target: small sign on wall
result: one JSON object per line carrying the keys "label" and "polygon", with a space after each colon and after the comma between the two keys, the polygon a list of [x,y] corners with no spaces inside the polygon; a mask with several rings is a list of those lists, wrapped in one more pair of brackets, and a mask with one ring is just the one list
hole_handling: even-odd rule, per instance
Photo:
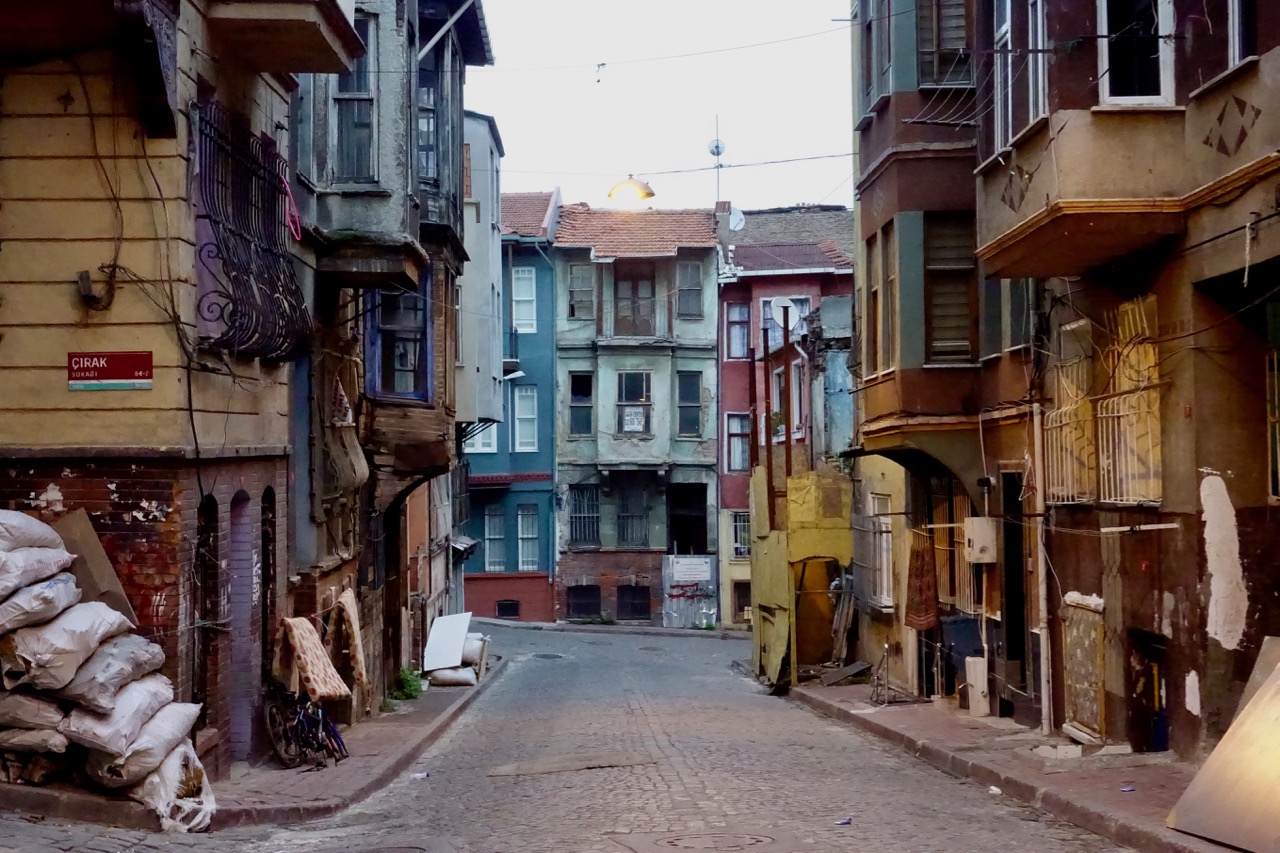
{"label": "small sign on wall", "polygon": [[149,390],[153,388],[153,352],[68,352],[68,389],[72,391],[124,390]]}
{"label": "small sign on wall", "polygon": [[677,582],[698,582],[711,580],[711,558],[707,556],[671,556],[672,581]]}

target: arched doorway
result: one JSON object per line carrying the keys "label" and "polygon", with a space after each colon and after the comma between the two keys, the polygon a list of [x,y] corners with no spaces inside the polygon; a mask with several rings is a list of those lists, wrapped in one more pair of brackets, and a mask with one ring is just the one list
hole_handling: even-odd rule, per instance
{"label": "arched doorway", "polygon": [[230,711],[230,748],[232,760],[246,760],[251,753],[254,712],[258,699],[261,649],[254,636],[262,627],[254,617],[259,601],[259,553],[254,543],[250,496],[243,491],[236,493],[231,502],[228,556],[228,566],[230,593],[229,633],[231,650],[230,659],[231,667],[226,679],[229,685]]}

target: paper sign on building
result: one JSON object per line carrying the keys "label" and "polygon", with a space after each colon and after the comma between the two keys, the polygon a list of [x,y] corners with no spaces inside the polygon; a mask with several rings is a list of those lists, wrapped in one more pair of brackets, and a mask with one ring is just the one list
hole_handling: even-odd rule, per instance
{"label": "paper sign on building", "polygon": [[672,580],[676,582],[698,582],[711,580],[711,558],[707,556],[673,556],[671,560]]}

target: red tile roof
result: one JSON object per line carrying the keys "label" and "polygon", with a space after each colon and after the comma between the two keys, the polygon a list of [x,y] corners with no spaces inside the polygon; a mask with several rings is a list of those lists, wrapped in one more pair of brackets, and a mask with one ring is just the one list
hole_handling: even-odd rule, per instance
{"label": "red tile roof", "polygon": [[745,271],[781,271],[807,269],[851,269],[852,261],[830,240],[818,242],[790,243],[772,243],[736,246],[733,251],[733,263]]}
{"label": "red tile roof", "polygon": [[604,209],[594,210],[584,203],[562,206],[555,241],[559,247],[591,248],[596,258],[621,258],[673,256],[679,248],[714,248],[717,244],[715,221],[712,210],[652,210],[632,211]]}
{"label": "red tile roof", "polygon": [[546,224],[548,217],[548,210],[555,194],[551,192],[533,192],[529,193],[505,193],[501,195],[501,234],[525,237],[547,237]]}

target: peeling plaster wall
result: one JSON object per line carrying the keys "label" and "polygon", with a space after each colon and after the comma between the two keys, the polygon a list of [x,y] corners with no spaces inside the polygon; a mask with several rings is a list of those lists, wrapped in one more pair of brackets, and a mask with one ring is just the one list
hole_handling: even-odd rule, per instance
{"label": "peeling plaster wall", "polygon": [[1236,515],[1225,484],[1220,476],[1210,475],[1202,480],[1200,490],[1203,511],[1206,570],[1209,577],[1209,594],[1206,630],[1209,636],[1215,639],[1226,649],[1238,649],[1245,630],[1248,607],[1248,592],[1244,583]]}

